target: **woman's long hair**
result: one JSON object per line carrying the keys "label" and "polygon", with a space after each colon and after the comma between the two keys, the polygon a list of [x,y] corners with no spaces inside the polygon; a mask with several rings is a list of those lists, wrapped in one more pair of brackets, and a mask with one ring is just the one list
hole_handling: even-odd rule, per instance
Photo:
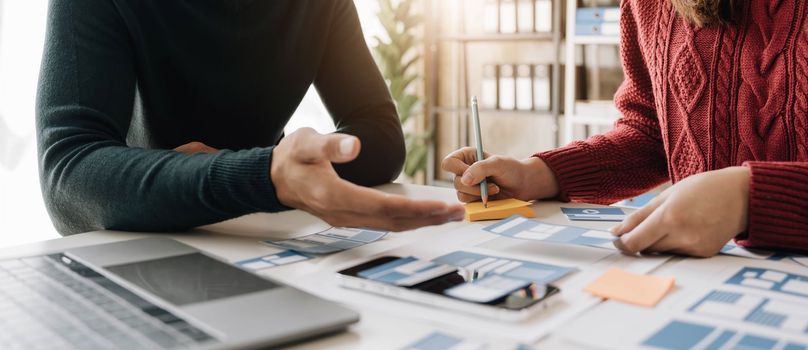
{"label": "woman's long hair", "polygon": [[681,16],[687,21],[694,24],[699,27],[702,27],[714,24],[734,24],[737,10],[742,0],[671,0],[674,7]]}

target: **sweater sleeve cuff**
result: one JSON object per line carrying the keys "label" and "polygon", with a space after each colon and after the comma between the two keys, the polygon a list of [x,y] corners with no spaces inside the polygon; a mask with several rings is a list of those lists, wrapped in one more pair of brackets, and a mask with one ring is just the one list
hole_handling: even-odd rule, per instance
{"label": "sweater sleeve cuff", "polygon": [[808,237],[808,166],[785,162],[747,162],[743,165],[749,167],[751,175],[750,180],[748,215],[749,219],[747,233],[740,235],[736,238],[738,244],[749,247],[781,249],[808,251],[806,244]]}
{"label": "sweater sleeve cuff", "polygon": [[553,172],[558,182],[559,188],[559,200],[564,201],[574,200],[578,198],[592,198],[596,196],[599,190],[601,183],[597,167],[592,166],[593,160],[585,144],[577,142],[568,146],[555,149],[533,155],[542,159]]}
{"label": "sweater sleeve cuff", "polygon": [[211,166],[208,176],[210,193],[218,208],[226,212],[235,212],[241,214],[257,212],[273,212],[291,209],[283,205],[278,199],[273,185],[271,181],[270,168],[274,146],[267,148],[257,148],[235,152],[231,151],[220,151]]}

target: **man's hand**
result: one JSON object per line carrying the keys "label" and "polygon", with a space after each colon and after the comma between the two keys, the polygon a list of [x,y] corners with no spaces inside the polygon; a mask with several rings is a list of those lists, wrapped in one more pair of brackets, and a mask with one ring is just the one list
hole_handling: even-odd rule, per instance
{"label": "man's hand", "polygon": [[616,247],[627,253],[636,253],[669,252],[700,257],[708,257],[717,254],[726,243],[738,234],[746,230],[747,225],[749,184],[750,174],[748,168],[742,166],[707,172],[691,176],[669,188],[644,207],[628,216],[624,222],[612,229],[613,233],[621,238],[614,243]]}
{"label": "man's hand", "polygon": [[332,167],[332,163],[346,163],[356,158],[360,150],[360,141],[355,137],[342,134],[334,134],[322,135],[309,128],[303,128],[285,137],[273,151],[271,166],[271,180],[275,187],[277,195],[282,204],[309,212],[334,226],[347,227],[368,227],[396,231],[402,231],[430,225],[462,220],[465,213],[461,205],[450,205],[441,201],[415,200],[401,196],[388,194],[372,189],[355,185],[340,178]]}
{"label": "man's hand", "polygon": [[493,199],[514,198],[524,200],[529,200],[555,197],[558,193],[558,185],[554,175],[541,158],[533,157],[523,160],[500,156],[485,154],[484,161],[476,162],[476,148],[467,147],[456,151],[444,158],[441,165],[442,169],[454,174],[454,184],[459,200],[466,203],[481,200],[479,183],[484,179],[488,178],[488,195]]}

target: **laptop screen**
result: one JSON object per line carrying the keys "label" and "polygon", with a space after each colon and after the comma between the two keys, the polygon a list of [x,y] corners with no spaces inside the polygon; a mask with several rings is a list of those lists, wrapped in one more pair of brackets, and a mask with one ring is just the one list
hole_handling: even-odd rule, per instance
{"label": "laptop screen", "polygon": [[230,265],[206,256],[200,253],[194,253],[183,255],[104,267],[107,270],[135,285],[175,305],[179,306],[241,295],[275,288],[279,285]]}

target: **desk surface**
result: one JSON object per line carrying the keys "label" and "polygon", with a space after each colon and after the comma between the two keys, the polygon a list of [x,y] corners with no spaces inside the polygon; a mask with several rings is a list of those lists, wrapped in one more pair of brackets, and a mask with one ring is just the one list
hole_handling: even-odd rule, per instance
{"label": "desk surface", "polygon": [[[462,222],[389,235],[386,239],[365,246],[303,262],[264,270],[259,273],[328,299],[336,300],[361,313],[361,321],[346,332],[300,344],[296,348],[314,349],[325,348],[360,349],[401,348],[435,331],[467,337],[493,344],[537,344],[549,346],[563,342],[555,337],[556,331],[603,302],[583,293],[582,287],[607,268],[614,265],[638,272],[649,273],[661,270],[683,259],[666,257],[644,258],[627,257],[611,250],[583,247],[564,250],[563,256],[555,250],[511,239],[498,239],[479,230],[485,224]],[[499,251],[501,256],[513,254],[520,258],[542,261],[547,257],[568,265],[588,267],[558,282],[567,303],[562,312],[550,312],[518,324],[490,321],[412,305],[338,287],[333,272],[361,261],[385,254],[408,254],[428,258],[456,250],[472,248]],[[282,250],[258,243],[260,239],[301,236],[322,230],[330,226],[300,210],[276,214],[255,214],[209,226],[201,227],[191,232],[160,234],[173,238],[231,262],[274,253]],[[84,245],[97,244],[156,235],[111,231],[99,231],[0,250],[0,258],[7,258],[42,254]],[[384,191],[413,197],[457,201],[453,190],[442,188],[395,184],[379,187]],[[539,220],[561,224],[570,224],[558,209],[563,204],[556,202],[541,202],[533,205]],[[598,229],[607,229],[615,223],[591,222],[576,222],[575,225]],[[583,206],[567,203],[563,206]]]}

